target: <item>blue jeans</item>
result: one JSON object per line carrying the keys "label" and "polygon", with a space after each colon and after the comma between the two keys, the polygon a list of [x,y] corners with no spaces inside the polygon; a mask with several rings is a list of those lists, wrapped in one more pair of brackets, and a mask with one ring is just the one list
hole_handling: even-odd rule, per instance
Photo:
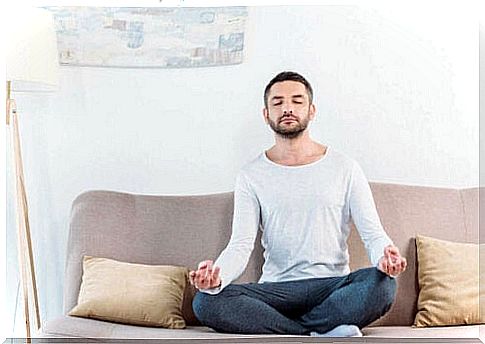
{"label": "blue jeans", "polygon": [[307,335],[312,331],[325,333],[342,324],[355,325],[362,329],[386,313],[393,303],[396,292],[396,281],[374,267],[355,271],[346,276],[323,278],[313,278],[294,281],[236,284],[230,284],[218,294],[212,295],[198,291],[195,296],[192,304],[194,313],[201,323],[219,332],[232,333],[259,334],[288,334]]}

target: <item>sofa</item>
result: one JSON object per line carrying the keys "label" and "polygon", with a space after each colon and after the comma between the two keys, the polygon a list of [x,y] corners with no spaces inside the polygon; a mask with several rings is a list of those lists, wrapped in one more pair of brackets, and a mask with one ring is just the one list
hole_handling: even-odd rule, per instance
{"label": "sofa", "polygon": [[[191,303],[195,290],[189,284],[185,289],[182,308],[182,312],[187,324],[186,329],[171,329],[128,325],[66,315],[77,303],[82,276],[82,260],[85,255],[110,258],[125,262],[185,266],[194,269],[201,260],[216,259],[230,239],[233,208],[233,192],[206,195],[176,196],[139,195],[109,191],[88,191],[78,196],[72,203],[65,273],[64,296],[64,315],[46,322],[42,327],[43,338],[81,338],[99,341],[114,339],[155,339],[165,342],[185,342],[192,339],[202,343],[223,342],[324,342],[330,339],[303,336],[285,335],[243,335],[219,333],[200,325],[192,312]],[[373,343],[410,342],[480,343],[480,334],[484,332],[484,325],[451,326],[418,328],[412,326],[417,309],[418,292],[416,238],[417,234],[458,242],[479,243],[479,188],[456,189],[377,183],[370,183],[371,188],[383,226],[408,261],[408,269],[399,276],[396,300],[388,313],[363,330],[364,337],[341,339],[345,341]],[[248,265],[245,271],[235,283],[252,282],[259,280],[263,259],[259,233]],[[348,243],[352,270],[370,265],[364,248],[353,224]]]}

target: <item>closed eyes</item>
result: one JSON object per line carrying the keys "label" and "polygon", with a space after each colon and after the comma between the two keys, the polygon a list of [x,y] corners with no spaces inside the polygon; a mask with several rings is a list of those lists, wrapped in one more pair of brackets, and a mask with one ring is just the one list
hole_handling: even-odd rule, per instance
{"label": "closed eyes", "polygon": [[[278,106],[282,104],[282,102],[276,102],[278,103],[274,103],[273,106]],[[294,104],[303,104],[303,102],[297,101],[293,101]]]}

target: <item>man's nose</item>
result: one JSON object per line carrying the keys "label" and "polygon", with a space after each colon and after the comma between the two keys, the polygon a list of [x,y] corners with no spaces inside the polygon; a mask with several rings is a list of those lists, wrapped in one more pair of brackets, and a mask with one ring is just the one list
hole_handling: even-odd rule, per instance
{"label": "man's nose", "polygon": [[291,104],[292,103],[287,103],[283,105],[283,113],[286,114],[293,114],[293,108]]}

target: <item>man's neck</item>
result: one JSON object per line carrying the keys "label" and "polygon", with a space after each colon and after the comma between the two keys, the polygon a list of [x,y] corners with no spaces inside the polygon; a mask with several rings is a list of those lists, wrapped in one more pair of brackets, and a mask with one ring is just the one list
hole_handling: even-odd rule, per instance
{"label": "man's neck", "polygon": [[274,162],[289,166],[296,165],[302,165],[310,163],[319,159],[326,153],[326,149],[327,147],[313,140],[309,136],[305,131],[301,136],[291,139],[284,138],[277,135],[275,138],[275,145],[266,152],[267,157]]}

